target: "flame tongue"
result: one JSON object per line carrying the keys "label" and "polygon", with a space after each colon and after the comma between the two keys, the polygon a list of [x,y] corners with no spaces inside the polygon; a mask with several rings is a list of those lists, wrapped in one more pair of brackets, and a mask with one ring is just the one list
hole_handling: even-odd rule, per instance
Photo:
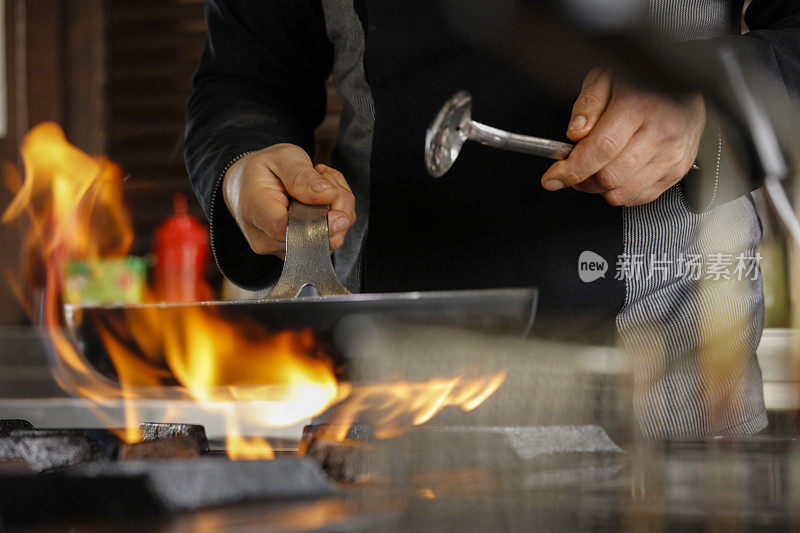
{"label": "flame tongue", "polygon": [[[190,398],[204,409],[225,416],[228,455],[235,459],[271,458],[273,454],[266,441],[243,436],[242,427],[273,428],[293,426],[337,404],[336,421],[346,427],[338,438],[345,438],[347,426],[368,410],[377,437],[392,437],[411,426],[425,423],[448,405],[468,410],[476,408],[500,386],[506,373],[476,378],[452,377],[418,383],[404,382],[371,385],[353,390],[347,383],[337,383],[331,358],[317,353],[317,342],[310,331],[270,332],[256,324],[225,320],[202,306],[139,306],[95,325],[102,343],[115,368],[120,383],[112,383],[95,372],[63,332],[62,299],[62,274],[67,260],[85,260],[127,256],[134,236],[122,192],[123,175],[119,167],[104,157],[91,157],[69,144],[58,125],[49,122],[35,127],[24,139],[21,149],[26,174],[22,183],[14,173],[7,174],[7,182],[16,194],[1,220],[6,223],[26,213],[31,221],[25,252],[43,266],[45,291],[43,316],[56,357],[52,367],[57,381],[65,390],[94,402],[100,423],[113,427],[117,423],[106,418],[99,407],[119,400],[124,403],[126,429],[122,437],[130,442],[140,439],[138,427],[143,420],[136,400]],[[179,421],[181,413],[168,409],[169,421]]]}
{"label": "flame tongue", "polygon": [[446,407],[459,407],[466,412],[476,408],[495,392],[505,380],[507,372],[503,371],[491,376],[469,377],[461,376],[448,379],[437,378],[422,382],[409,382],[405,381],[367,385],[352,390],[331,416],[330,421],[335,429],[332,435],[326,433],[326,437],[344,441],[351,425],[365,416],[373,427],[373,435],[379,439],[390,438],[400,435],[410,427],[426,423]]}
{"label": "flame tongue", "polygon": [[[199,306],[181,306],[170,308],[153,306],[128,310],[123,316],[123,324],[117,324],[112,331],[125,331],[127,343],[119,343],[110,329],[99,328],[104,345],[117,371],[122,388],[130,399],[159,397],[166,390],[159,386],[174,380],[179,384],[178,393],[197,402],[207,410],[225,416],[226,447],[230,456],[237,459],[272,458],[272,452],[264,439],[248,439],[242,433],[242,426],[272,428],[293,426],[321,412],[337,398],[337,384],[331,360],[313,353],[314,339],[309,331],[289,331],[270,333],[256,324],[243,322],[233,323],[216,316],[210,309]],[[141,422],[134,412],[131,417]]]}
{"label": "flame tongue", "polygon": [[117,165],[103,157],[91,157],[68,143],[60,127],[53,123],[44,123],[32,129],[22,142],[21,153],[26,173],[24,182],[1,219],[5,224],[27,211],[31,214],[32,225],[27,244],[30,249],[37,249],[45,260],[54,259],[57,254],[61,260],[69,257],[92,258],[103,256],[117,256],[127,254],[133,239],[133,231],[122,198],[122,171]]}

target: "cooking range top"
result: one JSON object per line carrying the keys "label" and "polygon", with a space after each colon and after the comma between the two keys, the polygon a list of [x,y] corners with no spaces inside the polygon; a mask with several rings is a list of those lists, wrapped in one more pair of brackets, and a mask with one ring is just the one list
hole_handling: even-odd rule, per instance
{"label": "cooking range top", "polygon": [[141,424],[141,442],[126,445],[113,431],[101,429],[37,429],[21,419],[0,421],[0,517],[3,526],[17,529],[49,527],[131,530],[153,527],[166,530],[283,531],[325,531],[398,530],[433,531],[552,529],[616,529],[624,527],[791,527],[799,524],[791,478],[800,449],[793,438],[762,436],[745,439],[714,439],[635,444],[621,449],[598,426],[550,427],[419,427],[397,438],[374,440],[367,426],[353,426],[346,441],[327,441],[324,425],[308,426],[297,452],[277,452],[275,459],[232,461],[206,437],[202,426],[179,424]]}

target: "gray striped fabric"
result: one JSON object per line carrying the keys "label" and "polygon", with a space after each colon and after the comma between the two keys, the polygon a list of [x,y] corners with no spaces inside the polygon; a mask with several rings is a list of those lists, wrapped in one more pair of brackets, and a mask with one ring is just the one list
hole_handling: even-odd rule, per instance
{"label": "gray striped fabric", "polygon": [[[760,372],[755,356],[763,325],[763,298],[760,274],[755,279],[695,280],[688,276],[641,276],[627,279],[625,306],[617,318],[617,328],[634,365],[636,384],[636,413],[644,434],[651,438],[754,433],[766,427]],[[624,210],[625,252],[629,257],[639,254],[646,259],[654,255],[676,262],[681,255],[695,254],[705,259],[712,253],[754,256],[762,233],[751,199],[744,197],[702,214],[693,214],[685,209],[679,188],[672,188],[653,203]]]}
{"label": "gray striped fabric", "polygon": [[[755,355],[763,326],[764,306],[760,271],[754,280],[691,280],[684,276],[671,278],[636,276],[626,279],[626,303],[617,318],[617,327],[623,344],[631,354],[636,376],[636,412],[644,434],[651,438],[754,433],[767,426],[759,367]],[[666,253],[670,262],[693,253],[705,259],[711,254],[755,256],[761,235],[760,224],[751,199],[743,197],[702,214],[693,214],[686,209],[680,190],[676,186],[651,204],[624,209],[624,251],[629,258],[640,254],[645,258]],[[721,0],[650,0],[650,21],[675,40],[704,39],[729,31],[729,3]]]}
{"label": "gray striped fabric", "polygon": [[335,254],[336,272],[349,291],[356,292],[360,289],[360,264],[364,238],[366,233],[369,207],[369,177],[375,114],[371,90],[367,82],[364,67],[365,41],[363,30],[354,8],[354,0],[322,0],[328,35],[335,48],[335,59],[333,75],[337,93],[343,97],[344,103],[337,146],[337,155],[346,170],[348,182],[356,199],[357,222],[349,232],[344,244]]}
{"label": "gray striped fabric", "polygon": [[658,28],[671,40],[678,41],[712,38],[729,32],[731,19],[730,6],[730,0],[649,0],[648,24]]}

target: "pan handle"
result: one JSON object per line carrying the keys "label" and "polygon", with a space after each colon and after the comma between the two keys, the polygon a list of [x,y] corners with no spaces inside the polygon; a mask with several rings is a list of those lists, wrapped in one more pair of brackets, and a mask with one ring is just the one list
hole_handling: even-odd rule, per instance
{"label": "pan handle", "polygon": [[289,209],[286,237],[286,254],[282,273],[276,285],[266,298],[271,299],[296,298],[305,286],[313,285],[321,296],[351,294],[341,283],[334,270],[331,258],[329,242],[328,217],[329,206],[311,206],[292,199]]}

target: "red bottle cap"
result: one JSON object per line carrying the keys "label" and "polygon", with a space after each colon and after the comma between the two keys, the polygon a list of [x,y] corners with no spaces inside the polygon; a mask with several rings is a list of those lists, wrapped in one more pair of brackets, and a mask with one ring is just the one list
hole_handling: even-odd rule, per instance
{"label": "red bottle cap", "polygon": [[176,193],[173,200],[174,214],[160,225],[156,233],[155,244],[156,251],[162,247],[207,246],[208,234],[205,226],[195,218],[188,214],[188,204],[184,194]]}

